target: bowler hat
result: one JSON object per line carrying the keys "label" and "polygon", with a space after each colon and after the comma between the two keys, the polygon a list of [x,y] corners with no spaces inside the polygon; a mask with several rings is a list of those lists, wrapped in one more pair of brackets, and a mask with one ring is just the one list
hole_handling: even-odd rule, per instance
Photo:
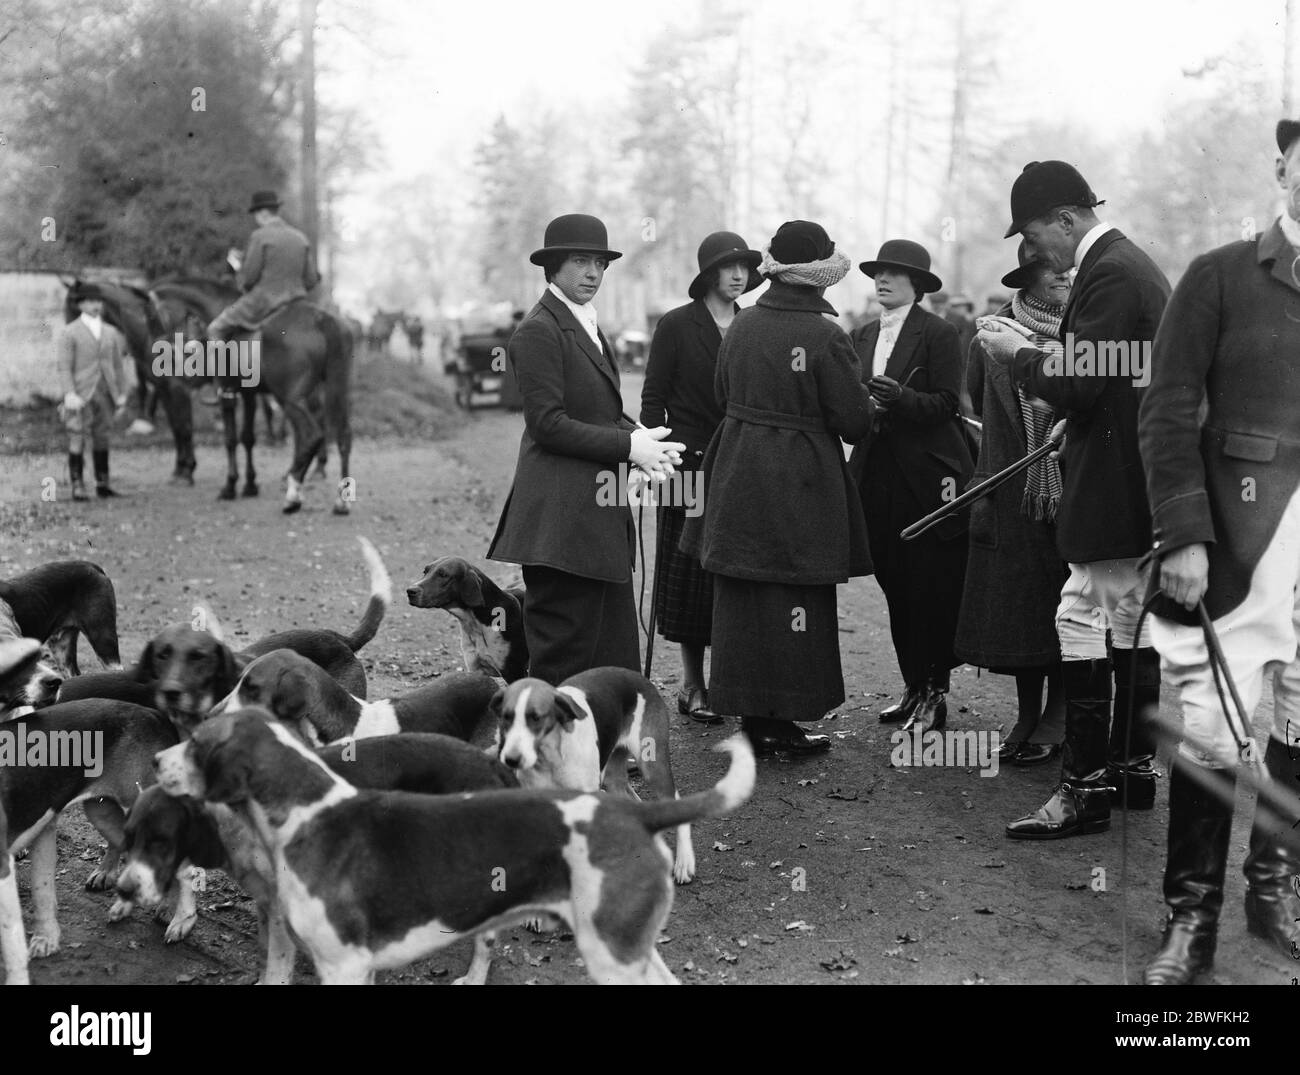
{"label": "bowler hat", "polygon": [[772,260],[783,265],[799,265],[827,259],[834,253],[835,245],[823,227],[815,222],[795,220],[783,223],[772,238],[768,248]]}
{"label": "bowler hat", "polygon": [[254,192],[248,212],[253,213],[263,209],[278,209],[281,203],[275,191],[268,190]]}
{"label": "bowler hat", "polygon": [[1017,290],[1032,286],[1039,269],[1044,263],[1035,257],[1028,254],[1025,242],[1022,238],[1017,253],[1019,263],[1017,268],[1009,272],[1001,278],[1001,285]]}
{"label": "bowler hat", "polygon": [[1055,207],[1067,205],[1076,205],[1090,208],[1101,204],[1081,174],[1071,165],[1062,161],[1051,160],[1042,162],[1035,161],[1028,163],[1014,182],[1010,197],[1010,205],[1013,221],[1003,238],[1009,238],[1021,231],[1028,223],[1045,215]]}
{"label": "bowler hat", "polygon": [[86,300],[103,300],[103,294],[98,285],[92,282],[77,282],[72,289],[71,299],[73,303],[79,303]]}
{"label": "bowler hat", "polygon": [[1276,139],[1280,152],[1285,156],[1295,141],[1300,138],[1300,120],[1291,120],[1283,119],[1278,122],[1276,130]]}
{"label": "bowler hat", "polygon": [[544,265],[553,254],[583,252],[600,255],[611,261],[622,256],[621,252],[608,249],[608,240],[605,224],[597,217],[586,214],[567,214],[553,219],[546,228],[543,247],[530,254],[530,261],[536,265]]}
{"label": "bowler hat", "polygon": [[699,271],[688,288],[688,295],[693,299],[701,299],[709,290],[709,274],[720,265],[736,261],[743,261],[749,270],[745,293],[761,285],[762,277],[755,271],[763,256],[757,251],[749,248],[744,239],[734,232],[720,231],[708,235],[700,245],[697,256]]}
{"label": "bowler hat", "polygon": [[880,267],[898,268],[921,277],[920,294],[937,292],[942,288],[942,280],[930,271],[931,259],[927,250],[918,243],[907,240],[888,240],[882,244],[876,259],[860,263],[859,268],[865,275],[874,278]]}

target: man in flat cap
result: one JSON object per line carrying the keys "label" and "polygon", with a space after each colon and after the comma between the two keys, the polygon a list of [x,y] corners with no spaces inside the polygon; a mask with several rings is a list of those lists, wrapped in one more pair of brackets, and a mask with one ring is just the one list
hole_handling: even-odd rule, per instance
{"label": "man in flat cap", "polygon": [[[1112,793],[1130,809],[1151,809],[1155,798],[1154,735],[1141,713],[1159,705],[1160,663],[1146,630],[1136,635],[1146,587],[1138,563],[1151,544],[1151,523],[1137,440],[1137,417],[1141,392],[1150,373],[1150,349],[1171,289],[1165,275],[1135,244],[1096,216],[1099,201],[1078,170],[1061,160],[1028,164],[1012,186],[1012,222],[1005,237],[1023,236],[1027,253],[1059,272],[1078,269],[1061,325],[1064,356],[1049,356],[1009,329],[980,331],[979,337],[993,358],[1008,365],[1013,380],[1028,392],[1066,411],[1066,439],[1060,455],[1063,487],[1057,518],[1057,546],[1070,571],[1056,615],[1067,708],[1061,782],[1041,809],[1008,825],[1009,838],[1054,839],[1109,829]],[[1129,727],[1130,703],[1137,718]]]}
{"label": "man in flat cap", "polygon": [[[1286,196],[1285,211],[1265,232],[1196,257],[1175,290],[1155,344],[1155,374],[1141,406],[1139,432],[1152,508],[1160,587],[1167,599],[1154,608],[1153,636],[1166,678],[1180,691],[1185,735],[1171,768],[1169,827],[1164,893],[1170,912],[1160,949],[1145,972],[1148,984],[1185,984],[1212,964],[1223,892],[1238,763],[1263,764],[1275,788],[1294,794],[1300,769],[1300,661],[1297,657],[1300,606],[1300,292],[1300,119],[1278,125],[1275,176]],[[1281,816],[1259,797],[1246,860],[1245,914],[1249,932],[1268,941],[1281,953],[1296,958],[1300,932],[1300,900],[1293,887],[1300,865],[1292,810]],[[1273,677],[1273,726],[1261,751],[1247,728],[1230,725],[1209,667],[1206,639],[1192,610],[1203,600],[1248,716],[1260,702],[1266,674]]]}

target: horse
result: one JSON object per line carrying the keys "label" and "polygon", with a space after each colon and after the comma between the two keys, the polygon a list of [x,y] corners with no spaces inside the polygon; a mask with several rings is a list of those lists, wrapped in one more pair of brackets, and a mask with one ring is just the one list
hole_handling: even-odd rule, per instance
{"label": "horse", "polygon": [[386,311],[379,309],[376,313],[367,331],[367,339],[369,350],[373,353],[387,354],[390,339],[396,327],[404,322],[404,313],[400,311]]}
{"label": "horse", "polygon": [[[101,281],[97,285],[104,299],[104,319],[122,332],[135,365],[138,382],[142,391],[149,385],[154,386],[157,398],[165,409],[176,449],[176,460],[172,478],[172,483],[193,485],[196,465],[193,442],[193,416],[191,399],[184,379],[158,375],[153,371],[152,344],[167,332],[148,294],[138,287]],[[82,281],[74,280],[69,285],[64,307],[65,320],[71,322],[79,316],[79,308],[72,298]]]}
{"label": "horse", "polygon": [[[253,456],[257,393],[269,393],[279,402],[294,432],[294,454],[287,480],[284,514],[294,513],[302,507],[301,487],[311,462],[324,448],[327,424],[333,430],[340,457],[340,479],[333,514],[348,515],[352,484],[349,473],[351,442],[349,399],[353,339],[345,324],[326,311],[306,301],[295,301],[274,311],[255,332],[238,332],[229,342],[250,341],[259,345],[259,383],[245,386],[237,375],[218,378],[228,462],[227,480],[219,499],[234,500],[238,480],[237,445],[244,444],[247,462],[244,496],[258,494]],[[187,313],[193,326],[206,325],[239,297],[239,292],[228,284],[208,279],[185,277],[154,284],[150,292],[159,307]],[[239,399],[244,403],[242,431],[236,436],[235,410]]]}

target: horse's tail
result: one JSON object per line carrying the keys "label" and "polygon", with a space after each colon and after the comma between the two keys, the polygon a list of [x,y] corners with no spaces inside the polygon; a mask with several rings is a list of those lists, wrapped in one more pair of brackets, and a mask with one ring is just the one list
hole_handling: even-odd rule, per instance
{"label": "horse's tail", "polygon": [[318,326],[326,341],[324,380],[325,405],[328,428],[334,430],[336,437],[350,432],[349,409],[349,400],[353,347],[352,335],[346,324],[337,317],[323,311],[317,317]]}

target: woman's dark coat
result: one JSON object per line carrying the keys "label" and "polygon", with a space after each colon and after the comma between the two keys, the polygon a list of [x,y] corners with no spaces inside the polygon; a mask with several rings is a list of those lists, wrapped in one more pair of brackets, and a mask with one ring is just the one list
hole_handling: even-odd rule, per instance
{"label": "woman's dark coat", "polygon": [[704,301],[700,299],[669,311],[662,316],[655,330],[646,367],[640,422],[651,428],[671,424],[671,439],[685,443],[688,452],[704,452],[723,417],[723,410],[714,392],[716,357],[723,338]]}
{"label": "woman's dark coat", "polygon": [[524,401],[525,430],[522,436],[514,481],[488,552],[488,559],[528,565],[544,565],[586,578],[616,583],[629,581],[634,546],[632,512],[617,490],[626,482],[632,424],[623,418],[618,372],[563,303],[548,290],[518,327],[508,344],[508,356]]}
{"label": "woman's dark coat", "polygon": [[[1032,520],[1021,508],[1027,477],[1026,470],[971,506],[967,568],[955,649],[959,659],[986,668],[1039,666],[1060,658],[1054,618],[1062,585],[1068,572],[1056,549],[1054,525]],[[967,382],[973,407],[983,423],[980,453],[971,482],[975,485],[1028,454],[1020,402],[1007,365],[990,360],[977,340],[968,353]],[[1012,317],[1012,307],[1008,303],[998,315]]]}
{"label": "woman's dark coat", "polygon": [[862,382],[860,365],[847,335],[824,315],[836,312],[814,289],[773,282],[754,307],[741,311],[730,326],[718,354],[714,391],[727,414],[706,451],[704,515],[687,521],[681,549],[700,557],[706,570],[738,579],[806,585],[836,584],[871,571],[862,507],[846,469],[840,440],[855,441],[869,434],[875,408]]}
{"label": "woman's dark coat", "polygon": [[[957,331],[949,322],[914,305],[904,321],[884,372],[903,386],[900,398],[880,416],[878,432],[871,442],[856,445],[848,463],[850,472],[861,489],[870,449],[888,438],[912,495],[922,507],[921,516],[935,510],[965,490],[974,466],[957,417],[962,371]],[[862,326],[853,335],[853,346],[861,361],[863,381],[869,381],[880,323],[877,319]],[[965,533],[968,515],[960,511],[927,532],[945,540]]]}

